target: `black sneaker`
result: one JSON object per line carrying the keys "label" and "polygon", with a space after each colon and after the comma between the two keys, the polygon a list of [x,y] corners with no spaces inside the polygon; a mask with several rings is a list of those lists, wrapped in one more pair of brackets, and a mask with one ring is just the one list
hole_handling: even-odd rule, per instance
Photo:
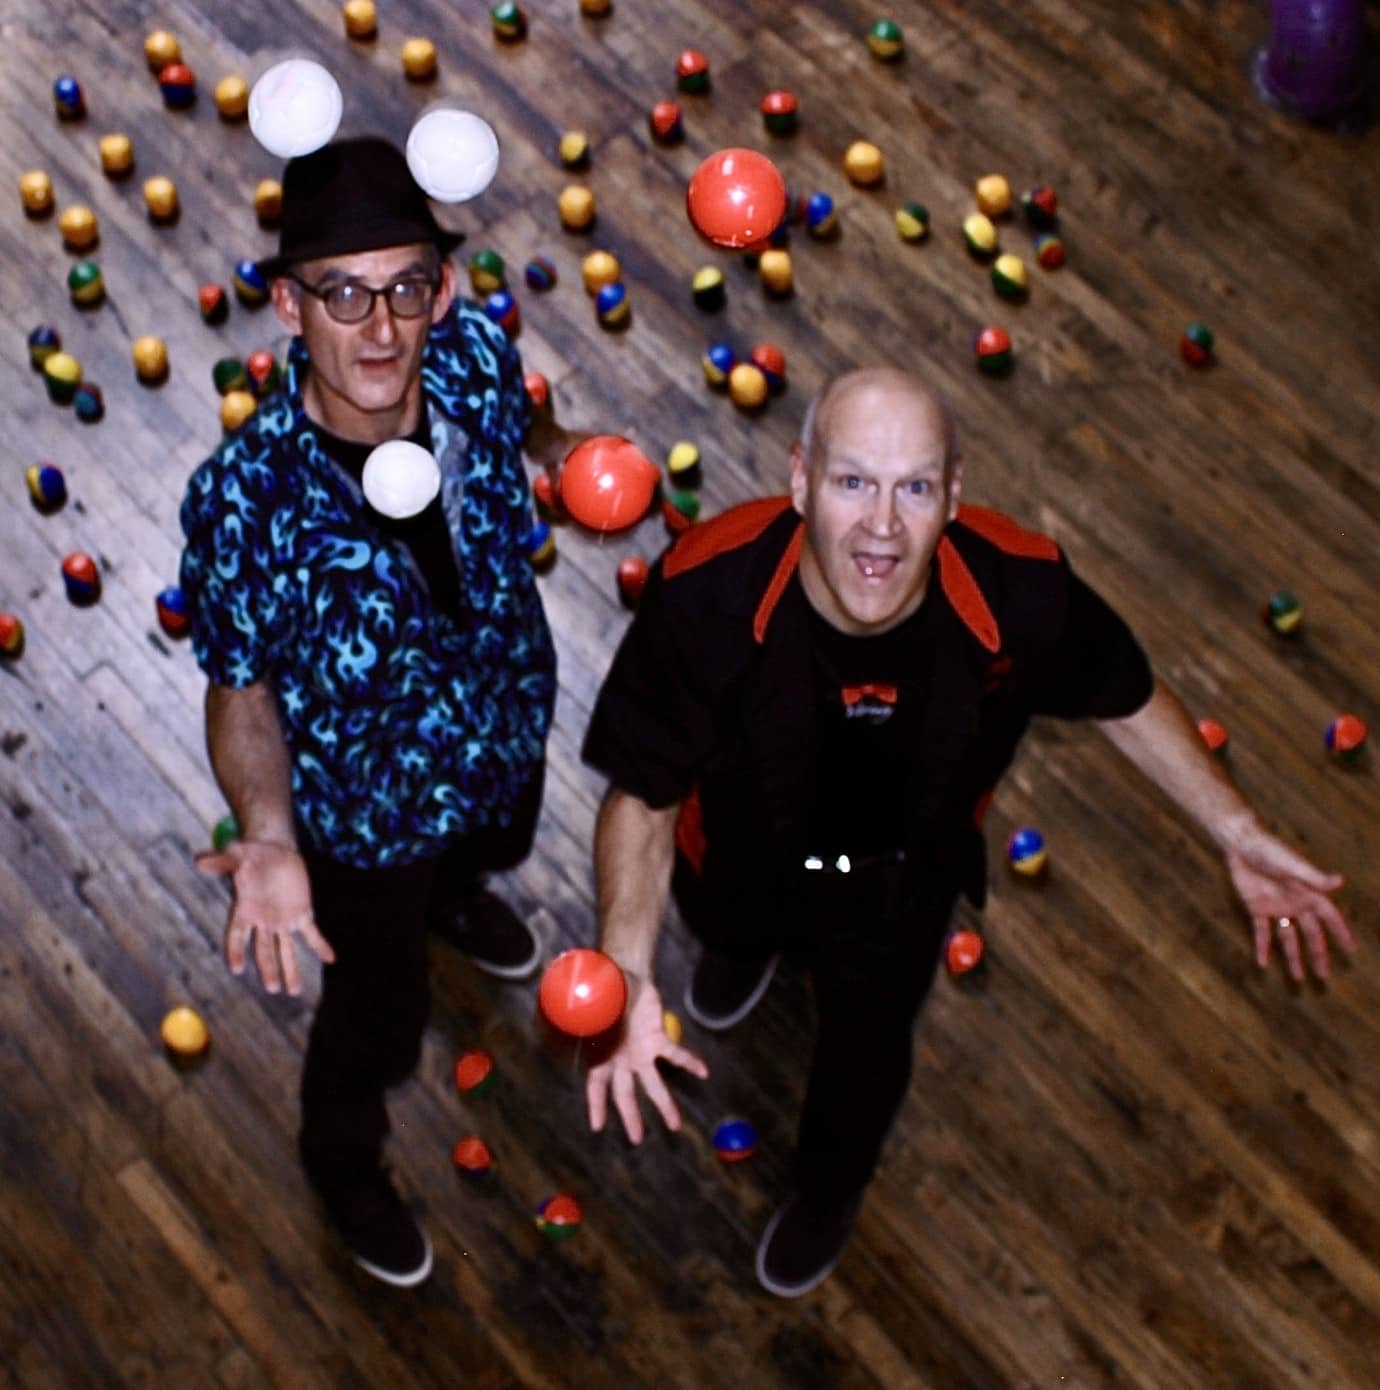
{"label": "black sneaker", "polygon": [[373,1277],[396,1287],[413,1287],[429,1277],[434,1262],[431,1242],[397,1192],[386,1170],[380,1167],[366,1178],[318,1190],[331,1221],[356,1263]]}
{"label": "black sneaker", "polygon": [[448,941],[469,958],[478,969],[496,977],[509,980],[522,980],[531,976],[540,964],[543,952],[542,942],[534,929],[499,897],[481,888],[465,899],[454,916],[433,919],[433,927]]}
{"label": "black sneaker", "polygon": [[831,1273],[843,1255],[863,1200],[860,1192],[843,1197],[817,1198],[797,1193],[775,1212],[763,1234],[756,1255],[756,1273],[761,1286],[779,1297],[799,1297],[811,1291]]}
{"label": "black sneaker", "polygon": [[715,1031],[727,1029],[744,1019],[761,999],[772,979],[779,958],[776,954],[769,957],[744,960],[717,953],[706,947],[702,950],[684,997],[684,1007],[691,1018],[703,1027]]}

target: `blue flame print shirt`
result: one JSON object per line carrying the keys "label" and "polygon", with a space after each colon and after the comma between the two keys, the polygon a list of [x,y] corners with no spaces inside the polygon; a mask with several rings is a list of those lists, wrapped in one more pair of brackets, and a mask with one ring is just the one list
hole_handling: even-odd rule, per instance
{"label": "blue flame print shirt", "polygon": [[509,822],[520,792],[541,765],[555,697],[555,654],[524,543],[532,525],[531,496],[520,453],[530,411],[519,356],[501,329],[470,304],[458,300],[428,337],[421,369],[433,450],[442,471],[441,501],[452,535],[463,600],[458,618],[436,605],[407,547],[378,528],[355,480],[324,451],[301,400],[308,355],[300,337],[290,347],[284,386],[192,474],[180,511],[186,545],[180,565],[196,659],[211,682],[236,689],[264,680],[274,692],[289,753],[295,814],[314,847],[355,868],[403,864],[438,854],[450,837]]}

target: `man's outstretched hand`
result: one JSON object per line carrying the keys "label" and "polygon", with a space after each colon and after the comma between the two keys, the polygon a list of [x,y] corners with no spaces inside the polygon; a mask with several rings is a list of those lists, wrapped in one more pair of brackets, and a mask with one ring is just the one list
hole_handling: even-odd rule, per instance
{"label": "man's outstretched hand", "polygon": [[629,974],[630,997],[624,1020],[624,1033],[618,1046],[605,1061],[591,1068],[586,1079],[586,1094],[591,1130],[601,1132],[606,1122],[609,1091],[629,1139],[635,1145],[644,1138],[644,1127],[636,1093],[638,1083],[652,1102],[670,1131],[680,1129],[681,1115],[656,1065],[661,1058],[704,1080],[709,1075],[707,1064],[696,1054],[673,1042],[664,1031],[662,998],[652,982]]}
{"label": "man's outstretched hand", "polygon": [[302,984],[294,936],[298,936],[323,962],[334,962],[335,953],[314,922],[308,873],[297,849],[263,841],[235,840],[222,850],[197,855],[196,867],[208,876],[231,875],[235,894],[223,944],[227,962],[234,975],[243,974],[251,937],[254,957],[265,990],[276,994],[285,986],[289,994],[300,995]]}
{"label": "man's outstretched hand", "polygon": [[1330,974],[1329,938],[1349,955],[1356,951],[1356,940],[1345,918],[1330,896],[1344,883],[1341,875],[1323,872],[1280,839],[1259,828],[1237,842],[1225,855],[1235,890],[1248,911],[1253,927],[1257,965],[1268,966],[1274,937],[1278,936],[1290,976],[1297,981],[1305,979],[1304,952],[1315,976],[1322,980]]}

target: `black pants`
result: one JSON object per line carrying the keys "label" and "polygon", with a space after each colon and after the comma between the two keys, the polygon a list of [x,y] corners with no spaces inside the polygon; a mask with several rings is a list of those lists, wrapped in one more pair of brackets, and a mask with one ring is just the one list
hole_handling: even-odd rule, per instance
{"label": "black pants", "polygon": [[298,1146],[309,1176],[320,1189],[337,1188],[378,1167],[389,1128],[384,1092],[408,1079],[416,1069],[431,1003],[426,940],[428,922],[434,914],[452,911],[477,887],[481,873],[517,865],[531,849],[544,779],[539,773],[521,796],[511,826],[484,829],[456,840],[439,856],[404,866],[365,870],[349,867],[311,849],[304,849],[317,925],[336,952],[336,961],[323,967],[321,996],[311,1028],[301,1084],[302,1123]]}
{"label": "black pants", "polygon": [[801,954],[811,974],[817,1010],[817,1030],[793,1167],[800,1190],[833,1197],[861,1191],[874,1174],[884,1141],[910,1086],[915,1022],[934,979],[957,890],[949,886],[916,887],[903,864],[882,864],[845,874],[801,870],[775,877],[700,879],[684,859],[678,859],[672,886],[677,905],[690,928],[714,951],[746,958],[767,956],[781,949]]}

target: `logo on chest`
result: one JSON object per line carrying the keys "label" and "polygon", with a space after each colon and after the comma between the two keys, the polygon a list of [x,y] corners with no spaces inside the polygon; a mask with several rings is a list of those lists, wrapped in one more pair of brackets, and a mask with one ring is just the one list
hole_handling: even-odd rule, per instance
{"label": "logo on chest", "polygon": [[988,694],[1010,681],[1015,667],[1010,655],[998,655],[991,660],[986,669],[982,690],[983,694]]}
{"label": "logo on chest", "polygon": [[882,724],[892,717],[898,697],[898,691],[896,685],[883,683],[866,683],[861,685],[841,687],[841,696],[845,718],[849,720],[864,719],[873,724]]}

